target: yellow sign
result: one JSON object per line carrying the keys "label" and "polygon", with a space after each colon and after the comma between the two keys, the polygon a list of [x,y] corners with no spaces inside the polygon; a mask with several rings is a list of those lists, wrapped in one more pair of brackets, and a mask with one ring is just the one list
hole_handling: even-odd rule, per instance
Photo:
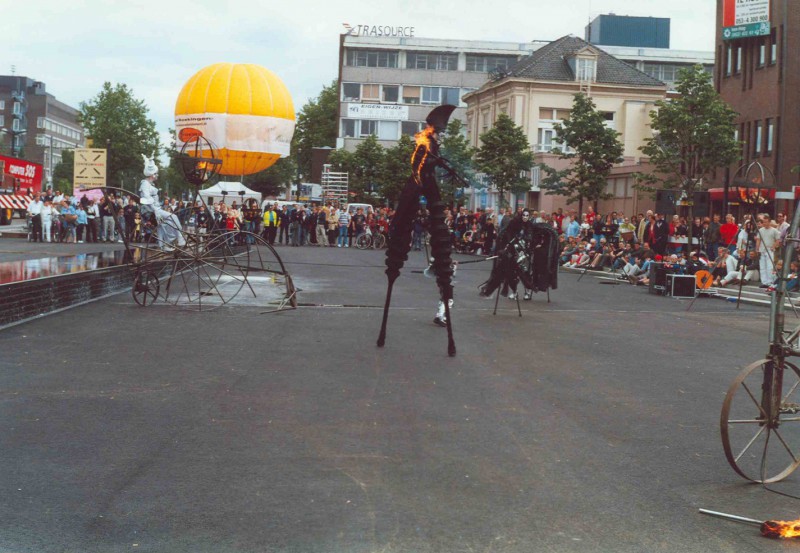
{"label": "yellow sign", "polygon": [[73,182],[75,190],[81,189],[88,189],[106,186],[106,173],[107,153],[106,149],[80,148],[74,149],[74,177]]}

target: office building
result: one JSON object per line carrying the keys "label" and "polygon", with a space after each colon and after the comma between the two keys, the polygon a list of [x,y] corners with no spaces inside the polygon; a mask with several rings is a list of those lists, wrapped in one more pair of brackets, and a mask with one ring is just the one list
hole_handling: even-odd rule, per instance
{"label": "office building", "polygon": [[85,133],[78,121],[78,110],[57,100],[52,94],[47,93],[45,83],[23,76],[7,75],[0,77],[0,148],[14,157],[20,157],[44,165],[45,181],[50,183],[53,168],[61,162],[61,150],[84,146],[85,142]]}

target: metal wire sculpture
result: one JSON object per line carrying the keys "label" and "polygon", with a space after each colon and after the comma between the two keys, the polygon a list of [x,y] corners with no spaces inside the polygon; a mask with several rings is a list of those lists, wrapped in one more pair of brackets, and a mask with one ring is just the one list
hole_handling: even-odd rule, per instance
{"label": "metal wire sculpture", "polygon": [[379,348],[385,344],[388,315],[394,282],[398,277],[410,251],[413,222],[418,210],[421,195],[426,198],[429,215],[429,228],[433,270],[440,293],[440,299],[444,304],[448,343],[448,354],[455,357],[456,349],[453,337],[450,301],[453,297],[452,275],[453,271],[451,255],[452,249],[450,233],[445,222],[445,207],[436,180],[436,167],[441,168],[458,180],[463,180],[439,153],[438,134],[444,130],[455,106],[443,105],[432,110],[426,119],[428,126],[415,136],[417,145],[411,157],[412,173],[401,194],[390,230],[386,260],[388,284],[381,328],[377,343]]}

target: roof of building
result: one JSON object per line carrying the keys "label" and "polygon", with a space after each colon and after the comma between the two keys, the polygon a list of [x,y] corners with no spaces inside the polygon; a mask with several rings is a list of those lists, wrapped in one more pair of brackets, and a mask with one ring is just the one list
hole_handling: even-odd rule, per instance
{"label": "roof of building", "polygon": [[597,55],[597,69],[595,83],[602,83],[638,86],[663,87],[665,84],[630,65],[618,59],[599,48],[575,36],[567,35],[544,46],[520,60],[505,72],[501,77],[517,77],[537,80],[574,82],[576,78],[567,60],[571,56],[586,49]]}

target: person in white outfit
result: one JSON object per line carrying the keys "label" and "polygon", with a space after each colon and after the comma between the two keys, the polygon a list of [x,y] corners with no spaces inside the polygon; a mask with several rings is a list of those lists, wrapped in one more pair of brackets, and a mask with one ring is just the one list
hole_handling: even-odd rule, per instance
{"label": "person in white outfit", "polygon": [[762,215],[757,218],[756,248],[759,253],[759,270],[761,282],[761,288],[765,288],[772,284],[774,280],[774,259],[776,246],[780,238],[780,233],[776,228],[772,226],[770,220],[766,217]]}
{"label": "person in white outfit", "polygon": [[44,239],[45,237],[46,242],[51,242],[52,226],[53,219],[58,215],[58,213],[53,206],[51,201],[47,200],[41,210],[41,217]]}
{"label": "person in white outfit", "polygon": [[175,246],[183,247],[185,242],[180,221],[176,215],[162,208],[158,200],[158,194],[159,190],[154,184],[158,176],[158,169],[154,160],[154,155],[149,158],[142,154],[144,161],[144,169],[143,173],[145,177],[140,184],[140,193],[141,215],[143,220],[149,220],[151,214],[154,214],[157,222],[158,240],[161,247],[169,250]]}

